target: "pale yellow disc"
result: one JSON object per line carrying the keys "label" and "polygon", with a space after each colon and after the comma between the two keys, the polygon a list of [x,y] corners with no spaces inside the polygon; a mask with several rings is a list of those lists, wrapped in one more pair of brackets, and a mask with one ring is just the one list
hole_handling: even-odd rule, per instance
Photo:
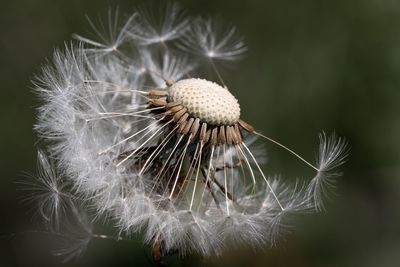
{"label": "pale yellow disc", "polygon": [[196,118],[211,125],[233,125],[239,120],[240,114],[240,107],[237,100],[228,90],[213,82],[203,79],[192,78],[178,81],[169,87],[168,91],[169,97],[169,101],[179,103],[187,109],[190,116]]}

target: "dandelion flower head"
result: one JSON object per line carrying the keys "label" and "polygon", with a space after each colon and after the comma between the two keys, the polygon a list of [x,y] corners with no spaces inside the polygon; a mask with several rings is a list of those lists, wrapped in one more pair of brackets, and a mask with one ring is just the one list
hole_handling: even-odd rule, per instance
{"label": "dandelion flower head", "polygon": [[[247,49],[241,36],[235,27],[224,24],[220,19],[189,16],[178,4],[170,3],[162,7],[163,16],[145,9],[140,9],[121,23],[118,14],[109,14],[107,30],[103,30],[91,23],[98,38],[75,36],[77,41],[55,52],[53,60],[44,68],[35,88],[44,103],[38,110],[38,121],[35,128],[44,141],[46,151],[38,154],[43,169],[39,178],[51,189],[51,199],[47,198],[42,214],[54,224],[60,223],[54,215],[66,214],[65,209],[77,206],[84,207],[86,217],[94,219],[105,218],[122,233],[144,233],[145,241],[159,247],[161,254],[176,250],[183,254],[194,251],[203,255],[218,254],[229,244],[247,245],[256,247],[273,244],[286,214],[307,211],[317,211],[323,209],[323,197],[338,174],[335,170],[346,158],[345,142],[340,138],[321,134],[317,162],[313,165],[285,146],[259,132],[241,117],[240,105],[218,71],[218,63],[235,61],[241,58]],[[289,152],[315,170],[316,175],[309,180],[291,185],[281,179],[265,176],[262,166],[265,162],[264,148],[256,146],[256,139],[274,143]],[[62,200],[65,205],[48,204],[50,199]]]}

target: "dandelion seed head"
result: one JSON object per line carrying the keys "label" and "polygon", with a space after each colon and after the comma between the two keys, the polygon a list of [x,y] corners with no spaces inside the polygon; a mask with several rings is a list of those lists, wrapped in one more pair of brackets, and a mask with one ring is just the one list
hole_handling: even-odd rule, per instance
{"label": "dandelion seed head", "polygon": [[[72,185],[62,188],[68,198],[86,205],[88,216],[94,221],[103,218],[110,218],[120,232],[129,233],[143,232],[146,242],[153,243],[153,248],[162,247],[165,252],[177,250],[182,254],[196,252],[204,255],[219,254],[233,242],[256,247],[274,243],[287,214],[318,209],[338,166],[344,162],[345,144],[334,137],[321,139],[317,166],[313,165],[285,146],[259,132],[241,117],[241,107],[222,78],[213,60],[238,60],[247,48],[235,27],[224,25],[220,20],[193,18],[173,3],[165,9],[161,18],[154,20],[154,13],[139,10],[118,28],[117,20],[109,18],[113,39],[104,38],[97,29],[100,41],[78,36],[79,44],[66,46],[64,50],[55,52],[53,63],[45,67],[37,85],[37,90],[44,102],[38,111],[38,120],[35,129],[45,141],[47,152],[56,164],[41,160],[45,176],[51,177],[51,185],[61,180],[60,172]],[[293,186],[265,174],[262,166],[265,162],[265,148],[257,143],[257,139],[270,141],[282,147],[318,172],[308,185]],[[50,192],[40,201],[55,210],[47,201],[60,199],[54,186],[46,186]],[[213,81],[212,77],[200,75],[205,67],[216,73],[220,81]],[[73,212],[78,218],[82,212]]]}

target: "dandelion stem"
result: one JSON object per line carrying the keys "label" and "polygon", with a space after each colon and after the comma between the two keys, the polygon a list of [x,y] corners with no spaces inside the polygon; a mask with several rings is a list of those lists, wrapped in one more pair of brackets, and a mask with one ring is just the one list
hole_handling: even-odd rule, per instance
{"label": "dandelion stem", "polygon": [[254,131],[253,133],[279,146],[292,154],[309,166],[318,172],[320,172],[320,169],[319,169],[309,162],[302,157],[291,149],[282,144],[275,140],[262,134],[258,132]]}
{"label": "dandelion stem", "polygon": [[196,189],[198,181],[200,167],[201,165],[202,153],[201,155],[203,148],[203,143],[200,143],[200,148],[198,157],[197,168],[196,173],[194,186],[191,199],[190,206],[190,210],[192,210],[193,203],[195,196]]}
{"label": "dandelion stem", "polygon": [[219,80],[222,84],[225,87],[223,88],[227,88],[225,83],[223,79],[214,62],[211,58],[210,61],[211,65]]}
{"label": "dandelion stem", "polygon": [[[227,181],[227,177],[226,168],[224,168],[224,178],[225,190],[224,190],[226,202],[227,215],[230,216],[229,204],[228,199],[228,192]],[[224,156],[226,153],[225,149],[225,145],[221,146],[223,147],[223,155],[222,155],[224,166],[225,164],[225,160]]]}
{"label": "dandelion stem", "polygon": [[176,178],[173,185],[169,198],[171,199],[174,193],[177,183],[179,179],[179,176],[182,166],[186,153],[188,147],[190,143],[192,136],[193,135],[190,135],[186,144],[180,160],[179,167],[177,173]]}
{"label": "dandelion stem", "polygon": [[159,236],[158,236],[153,240],[152,249],[152,255],[154,263],[156,267],[163,266],[164,266],[162,263],[162,245],[159,239]]}
{"label": "dandelion stem", "polygon": [[[0,239],[7,238],[14,238],[18,236],[32,234],[40,234],[56,236],[64,238],[71,238],[70,236],[62,233],[56,232],[45,231],[37,230],[28,230],[26,231],[21,231],[23,232],[4,234],[0,235]],[[103,239],[118,241],[124,240],[122,241],[131,241],[133,240],[124,237],[118,236],[114,236],[102,234],[90,234],[91,239],[92,238]]]}
{"label": "dandelion stem", "polygon": [[247,146],[243,143],[243,146],[249,154],[253,160],[258,169],[262,176],[268,187],[271,191],[281,210],[283,211],[284,209],[278,198],[273,189],[268,180],[265,176],[261,168],[256,160],[256,159]]}

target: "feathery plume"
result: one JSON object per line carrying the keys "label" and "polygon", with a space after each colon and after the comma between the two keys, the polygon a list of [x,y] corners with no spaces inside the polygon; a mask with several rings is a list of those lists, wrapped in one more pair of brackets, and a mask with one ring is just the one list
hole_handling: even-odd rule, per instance
{"label": "feathery plume", "polygon": [[[321,135],[318,162],[315,166],[284,145],[260,133],[241,118],[241,107],[218,72],[214,60],[236,61],[247,50],[242,38],[234,27],[224,25],[220,20],[192,18],[176,4],[168,4],[162,17],[140,9],[119,27],[116,19],[109,19],[112,39],[107,41],[99,32],[100,41],[77,36],[79,43],[66,46],[64,51],[55,51],[53,62],[44,68],[36,89],[44,103],[38,110],[38,120],[35,129],[46,142],[48,152],[55,161],[53,167],[45,160],[40,161],[46,177],[51,177],[48,189],[52,192],[59,176],[53,174],[55,167],[71,184],[67,193],[87,208],[90,219],[111,218],[118,230],[125,233],[144,232],[145,241],[152,244],[154,260],[158,261],[172,250],[181,254],[196,252],[204,255],[219,254],[231,243],[257,247],[266,244],[273,244],[287,214],[322,209],[322,198],[336,174],[335,169],[343,163],[346,156],[346,146],[343,139]],[[264,174],[262,166],[266,159],[263,147],[257,144],[264,139],[282,147],[317,172],[309,184],[300,182],[292,186],[281,179],[271,178]],[[220,84],[196,75],[197,68],[204,68],[204,64],[217,73]],[[82,238],[79,246],[65,251],[67,255],[79,254],[90,239]],[[82,213],[74,212],[76,218]],[[49,200],[59,201],[50,196]]]}

